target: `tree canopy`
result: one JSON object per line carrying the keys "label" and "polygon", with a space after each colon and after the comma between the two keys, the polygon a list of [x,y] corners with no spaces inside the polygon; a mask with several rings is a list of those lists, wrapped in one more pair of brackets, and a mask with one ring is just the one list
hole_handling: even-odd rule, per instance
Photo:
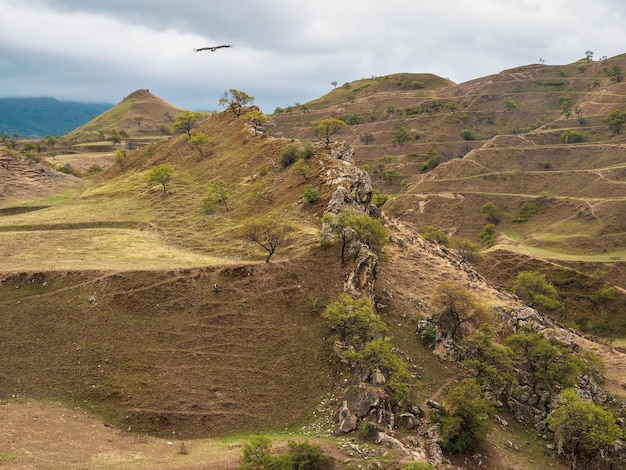
{"label": "tree canopy", "polygon": [[347,128],[347,124],[343,121],[339,119],[333,118],[327,118],[319,121],[314,125],[314,130],[316,134],[324,143],[326,148],[330,148],[330,140],[332,136]]}
{"label": "tree canopy", "polygon": [[163,188],[163,193],[166,193],[166,186],[173,176],[174,170],[171,165],[166,163],[152,168],[149,172],[147,178],[148,184],[160,183]]}
{"label": "tree canopy", "polygon": [[291,242],[291,234],[295,232],[295,228],[292,224],[285,222],[281,222],[274,219],[260,218],[249,223],[245,229],[245,236],[250,240],[260,246],[268,252],[265,262],[268,263],[278,247],[286,245]]}
{"label": "tree canopy", "polygon": [[224,92],[223,96],[218,100],[219,105],[225,107],[229,109],[238,117],[241,115],[243,108],[254,103],[255,97],[250,95],[245,92],[235,89],[230,89],[229,92]]}

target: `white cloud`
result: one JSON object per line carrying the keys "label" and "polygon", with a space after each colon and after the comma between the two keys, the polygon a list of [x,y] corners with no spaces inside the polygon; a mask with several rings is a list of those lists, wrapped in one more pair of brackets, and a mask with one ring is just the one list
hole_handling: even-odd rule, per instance
{"label": "white cloud", "polygon": [[[578,60],[588,48],[595,52],[595,58],[621,54],[626,5],[620,0],[583,1],[579,0],[505,0],[416,2],[412,0],[319,0],[312,2],[273,0],[109,0],[0,0],[0,92],[5,96],[52,96],[62,99],[117,102],[137,88],[147,88],[176,105],[198,109],[215,109],[221,93],[233,87],[257,96],[256,102],[268,113],[278,106],[308,101],[328,91],[332,80],[342,83],[364,77],[402,72],[433,73],[461,82],[544,59],[548,64],[563,64]],[[232,43],[235,47],[214,52],[194,53],[193,48],[220,43]]]}

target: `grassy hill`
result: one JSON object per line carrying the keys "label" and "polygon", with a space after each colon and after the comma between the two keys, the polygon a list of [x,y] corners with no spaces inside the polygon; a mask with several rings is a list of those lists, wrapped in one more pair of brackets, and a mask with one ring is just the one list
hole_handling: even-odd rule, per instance
{"label": "grassy hill", "polygon": [[[313,102],[272,116],[274,134],[314,140],[313,124],[321,118],[338,117],[349,124],[346,132],[338,136],[356,147],[355,161],[370,171],[377,189],[391,199],[384,206],[384,213],[416,226],[434,225],[449,235],[459,236],[482,243],[478,236],[490,220],[481,210],[486,203],[494,204],[498,210],[495,243],[485,254],[487,259],[481,272],[498,286],[505,286],[522,266],[540,266],[557,285],[571,294],[571,278],[586,286],[575,297],[592,297],[599,285],[589,277],[601,271],[604,279],[626,289],[624,265],[626,258],[626,234],[623,215],[626,211],[624,135],[611,132],[605,120],[612,110],[626,111],[626,84],[614,78],[611,71],[626,69],[626,54],[597,62],[580,61],[561,66],[533,65],[520,67],[458,85],[431,76],[399,74],[348,83]],[[570,305],[572,324],[596,331],[589,310],[597,312],[602,307],[585,302],[583,306]],[[403,143],[393,142],[400,128],[408,129],[411,138]],[[581,142],[565,143],[564,136],[567,131],[581,134]],[[623,305],[612,305],[610,315],[623,316]],[[564,279],[561,271],[572,271]]]}
{"label": "grassy hill", "polygon": [[[400,74],[345,84],[302,108],[272,115],[272,137],[257,135],[229,111],[208,116],[197,128],[210,138],[201,156],[182,135],[160,139],[129,153],[123,166],[110,165],[101,173],[81,179],[65,175],[57,182],[44,166],[23,162],[0,167],[0,177],[22,190],[0,200],[0,310],[5,321],[0,339],[5,347],[0,357],[0,401],[26,429],[19,432],[0,422],[14,439],[8,451],[0,451],[0,464],[35,465],[33,444],[62,431],[45,421],[51,414],[36,407],[53,407],[57,416],[90,415],[120,431],[115,438],[103,433],[91,445],[84,444],[85,420],[74,418],[66,430],[75,453],[59,450],[55,462],[73,461],[79,469],[107,462],[110,468],[207,468],[233,468],[250,433],[277,433],[276,443],[292,438],[317,438],[345,469],[374,463],[395,470],[408,461],[403,452],[368,445],[354,437],[336,437],[336,418],[344,388],[352,383],[353,370],[338,361],[319,313],[342,292],[356,261],[341,264],[339,245],[320,241],[321,215],[348,165],[318,147],[314,158],[306,161],[304,175],[282,167],[281,152],[296,139],[313,139],[311,124],[322,117],[339,116],[354,122],[343,136],[357,147],[356,162],[369,168],[377,189],[391,198],[381,207],[392,236],[375,275],[374,298],[377,312],[386,324],[395,349],[420,381],[418,404],[441,400],[447,388],[466,373],[456,362],[440,360],[419,338],[417,324],[432,313],[439,283],[458,280],[476,296],[496,320],[521,304],[500,289],[519,269],[539,269],[548,273],[579,317],[565,319],[579,322],[602,312],[613,328],[624,320],[624,296],[619,292],[610,300],[598,295],[607,279],[620,281],[622,240],[622,140],[607,131],[603,116],[621,103],[622,84],[609,82],[600,64],[577,63],[562,67],[528,66],[459,85],[428,74]],[[486,468],[565,468],[534,428],[522,426],[504,409],[497,411],[510,425],[498,425],[479,449]],[[500,211],[497,242],[474,272],[446,249],[417,236],[421,226],[431,223],[449,234],[474,238],[487,222],[481,207],[491,201]],[[267,253],[242,235],[244,227],[257,219],[291,222],[297,229],[289,246],[280,247],[269,264],[263,262]],[[607,363],[606,389],[621,396],[626,377],[624,352],[569,331],[578,348],[595,350]],[[104,115],[73,136],[86,141],[102,129],[117,129],[122,118],[139,133],[135,105],[159,100],[140,90],[120,105],[114,117]],[[211,182],[223,179],[229,191],[229,210],[216,204],[207,210],[202,199]],[[584,108],[584,124],[560,114],[559,99],[563,95],[586,99],[571,103]],[[175,170],[166,188],[148,184],[149,171],[166,162]],[[175,461],[157,446],[183,439],[193,451]],[[420,427],[399,437],[422,446],[431,417],[426,412]],[[561,140],[564,129],[581,129],[586,137],[582,143],[566,144]],[[421,171],[432,146],[444,161],[430,171]],[[392,143],[400,125],[419,137],[400,145]],[[307,184],[316,187],[320,200],[310,204],[302,198]],[[383,180],[381,170],[395,168],[406,182]],[[20,414],[36,415],[39,434],[16,417]],[[504,98],[513,97],[517,107],[505,110]],[[475,139],[464,141],[461,131],[472,130]],[[371,133],[375,139],[366,144],[361,136]],[[466,466],[463,455],[451,463]]]}

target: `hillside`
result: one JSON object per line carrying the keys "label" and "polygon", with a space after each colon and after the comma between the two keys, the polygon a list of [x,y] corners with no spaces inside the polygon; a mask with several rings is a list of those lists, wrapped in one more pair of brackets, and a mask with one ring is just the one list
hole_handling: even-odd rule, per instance
{"label": "hillside", "polygon": [[60,136],[66,134],[104,112],[112,106],[110,104],[84,103],[57,100],[53,98],[0,98],[0,134],[9,134],[18,133],[21,138],[42,138],[47,135],[54,136]]}
{"label": "hillside", "polygon": [[[551,91],[553,68],[535,65],[459,85],[429,74],[402,74],[344,85],[295,113],[272,116],[271,136],[258,134],[227,110],[207,117],[197,127],[208,139],[201,152],[189,145],[186,134],[163,138],[129,152],[125,161],[89,177],[56,176],[45,163],[8,160],[12,153],[3,149],[1,175],[14,191],[0,201],[0,310],[6,323],[0,335],[0,401],[15,422],[0,422],[11,442],[0,453],[0,466],[35,469],[41,459],[75,468],[234,468],[250,435],[267,432],[279,446],[292,439],[316,439],[342,468],[399,468],[416,458],[436,463],[439,469],[482,468],[567,468],[538,430],[554,404],[553,389],[530,393],[527,374],[519,364],[519,389],[504,397],[491,431],[475,453],[442,456],[435,425],[442,410],[436,405],[470,370],[457,362],[465,352],[439,325],[432,345],[425,340],[424,329],[438,315],[440,288],[453,282],[484,308],[482,321],[492,325],[500,343],[524,323],[548,334],[552,345],[563,342],[569,352],[595,351],[607,366],[601,389],[590,376],[582,390],[622,418],[625,352],[577,332],[571,320],[541,315],[502,288],[519,269],[536,268],[558,278],[569,310],[609,319],[611,335],[620,340],[625,298],[619,291],[611,298],[597,296],[606,279],[620,279],[620,230],[622,142],[604,129],[603,114],[621,97],[621,84],[602,83],[602,71],[572,63],[564,72],[586,77],[568,84],[572,97],[588,77],[606,85],[608,96],[579,91],[602,103],[597,115],[588,114],[584,125],[558,114],[561,91]],[[320,313],[344,291],[370,300],[386,329],[383,340],[395,360],[405,362],[415,395],[392,403],[389,390],[394,384],[388,363],[359,364],[347,360]],[[349,245],[346,263],[340,262],[341,242],[323,238],[322,215],[348,207],[375,216],[380,209],[390,237],[381,254],[360,243]],[[370,165],[367,173],[351,163],[351,148],[334,143],[329,150],[318,144],[298,168],[284,163],[285,149],[311,138],[311,123],[323,117],[356,115],[370,113],[338,137],[352,140],[358,166]],[[458,250],[420,236],[424,224],[436,225],[450,236],[472,237],[485,225],[484,202],[492,202],[501,211],[497,244],[485,251],[485,261],[469,265]],[[266,264],[267,250],[245,235],[250,226],[263,220],[296,228]],[[337,416],[344,400],[352,405],[365,400],[360,422],[369,422],[389,447],[363,440],[364,425],[344,434]],[[126,98],[130,125],[144,113],[134,110],[139,103],[160,101],[142,89]],[[174,170],[166,185],[147,183],[151,171],[166,163]],[[206,201],[207,189],[221,180],[229,205]],[[587,140],[566,146],[559,133],[568,128],[582,128]],[[436,146],[446,161],[422,173],[428,147]],[[562,254],[556,259],[527,254],[540,240]],[[393,145],[398,126],[405,125],[421,138]],[[98,129],[120,127],[119,115],[97,117]],[[371,205],[372,183],[389,198],[379,209]],[[522,134],[498,133],[497,129],[521,129],[545,115],[541,125]],[[406,181],[384,181],[383,169],[396,169]],[[515,93],[516,108],[496,111],[509,94]],[[528,200],[540,202],[538,210],[520,213],[518,207]],[[67,441],[66,449],[46,445],[61,434]],[[470,124],[476,138],[467,141],[458,134]],[[308,185],[316,190],[317,200],[309,203],[304,195]],[[474,318],[463,330],[474,331],[480,326]],[[374,134],[374,141],[363,142],[363,132]],[[95,128],[79,134],[88,142]],[[185,454],[172,444],[189,444]]]}
{"label": "hillside", "polygon": [[[626,232],[622,216],[626,211],[625,137],[611,130],[605,120],[613,110],[626,111],[626,84],[611,74],[616,70],[626,70],[626,54],[595,62],[580,61],[561,66],[533,65],[520,67],[458,85],[427,75],[399,74],[347,83],[316,101],[272,115],[273,135],[315,139],[313,124],[326,116],[340,118],[348,123],[348,129],[337,137],[356,147],[356,162],[370,172],[376,188],[390,199],[383,208],[387,214],[420,227],[434,225],[450,236],[462,236],[488,248],[484,265],[478,267],[494,284],[504,287],[523,266],[543,270],[571,301],[569,309],[577,312],[567,319],[574,325],[603,334],[610,334],[610,328],[596,328],[588,313],[601,307],[589,300],[603,284],[589,277],[599,271],[605,280],[625,289],[624,262],[626,258]],[[485,204],[493,204],[498,212],[494,238],[487,247],[478,236],[490,221],[482,211]],[[581,142],[563,142],[567,131],[581,136]],[[624,316],[620,303],[612,305],[609,316]],[[408,131],[408,137],[400,142],[395,139],[401,127]],[[572,293],[572,279],[584,287]]]}

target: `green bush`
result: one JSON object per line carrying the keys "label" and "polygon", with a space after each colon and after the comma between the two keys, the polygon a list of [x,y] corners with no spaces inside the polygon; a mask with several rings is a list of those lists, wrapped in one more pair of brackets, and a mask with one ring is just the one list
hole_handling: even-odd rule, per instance
{"label": "green bush", "polygon": [[280,156],[281,167],[284,169],[288,167],[294,163],[299,159],[299,146],[293,143],[289,144],[282,148]]}
{"label": "green bush", "polygon": [[309,203],[314,203],[318,201],[319,199],[319,195],[316,188],[312,185],[308,184],[305,188],[303,195],[304,199]]}
{"label": "green bush", "polygon": [[573,130],[569,129],[564,132],[562,136],[564,143],[579,143],[584,141],[584,135],[582,131],[578,130]]}
{"label": "green bush", "polygon": [[268,438],[263,436],[259,436],[252,439],[248,444],[244,445],[242,452],[242,465],[236,468],[240,470],[326,470],[334,467],[332,463],[324,454],[321,447],[317,445],[312,445],[306,441],[298,443],[293,441],[288,442],[289,449],[286,453],[275,455],[271,455],[272,444]]}
{"label": "green bush", "polygon": [[476,138],[476,136],[474,132],[468,129],[464,129],[461,133],[461,137],[465,140],[468,141],[475,140]]}

